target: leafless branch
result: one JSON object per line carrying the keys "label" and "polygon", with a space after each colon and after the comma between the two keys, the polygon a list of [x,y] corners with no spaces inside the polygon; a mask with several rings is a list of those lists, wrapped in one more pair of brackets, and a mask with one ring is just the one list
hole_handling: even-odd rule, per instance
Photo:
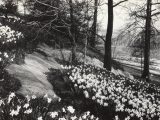
{"label": "leafless branch", "polygon": [[95,35],[104,41],[102,42],[105,42],[105,40],[101,35],[97,34]]}
{"label": "leafless branch", "polygon": [[56,19],[57,21],[58,16],[56,16],[56,18],[52,20],[48,23],[43,26],[39,29],[35,38],[34,40],[33,38],[33,42],[36,38],[37,39],[38,36],[43,29],[49,25],[51,25],[51,23],[55,21]]}
{"label": "leafless branch", "polygon": [[156,2],[158,3],[152,3],[152,5],[160,5],[160,2]]}
{"label": "leafless branch", "polygon": [[123,0],[119,2],[112,6],[115,7],[124,2],[129,1],[127,0]]}
{"label": "leafless branch", "polygon": [[38,0],[36,0],[36,2],[49,7],[57,10],[58,8],[45,3],[41,2]]}
{"label": "leafless branch", "polygon": [[155,16],[160,14],[160,12],[157,12],[153,14],[150,16]]}
{"label": "leafless branch", "polygon": [[138,18],[145,19],[147,17],[145,15],[141,15],[136,12],[134,12],[133,11],[132,16],[134,16]]}

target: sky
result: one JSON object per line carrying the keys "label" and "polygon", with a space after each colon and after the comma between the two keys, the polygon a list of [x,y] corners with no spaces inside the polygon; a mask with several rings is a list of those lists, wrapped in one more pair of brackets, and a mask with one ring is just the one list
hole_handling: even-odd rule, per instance
{"label": "sky", "polygon": [[[117,35],[120,31],[121,29],[125,27],[125,25],[133,20],[129,15],[129,11],[132,10],[132,11],[139,7],[141,5],[146,4],[146,0],[128,0],[128,2],[125,2],[118,6],[114,8],[114,20],[113,31],[113,35]],[[107,6],[106,4],[102,6],[99,9],[98,21],[101,25],[101,29],[100,34],[105,35],[107,27],[107,18],[108,20],[107,15],[108,17],[107,12]],[[159,28],[160,28],[160,23],[158,20],[155,24],[156,27]],[[158,6],[160,6],[160,5],[157,6],[152,6],[152,9],[157,9]],[[107,2],[107,0],[101,0],[102,4],[103,3]],[[116,3],[118,2],[122,0],[114,0],[115,4]],[[156,1],[160,2],[160,0],[152,0],[154,2],[158,2]],[[156,10],[153,12],[157,12]]]}
{"label": "sky", "polygon": [[[136,6],[136,4],[142,4],[142,0],[141,1],[139,0],[130,0],[129,4],[128,2],[125,2],[118,6],[114,8],[114,24],[113,28],[114,34],[118,33],[120,29],[124,27],[125,26],[127,22],[131,21],[131,17],[130,19],[128,12],[128,8],[134,9]],[[98,21],[101,25],[101,29],[102,29],[100,34],[105,34],[107,26],[107,19],[108,19],[107,15],[108,17],[107,13],[108,9],[107,11],[107,6],[106,4],[102,6],[99,9]],[[119,1],[121,0],[114,0],[116,4]],[[101,0],[104,4],[105,2],[106,1],[108,0]]]}

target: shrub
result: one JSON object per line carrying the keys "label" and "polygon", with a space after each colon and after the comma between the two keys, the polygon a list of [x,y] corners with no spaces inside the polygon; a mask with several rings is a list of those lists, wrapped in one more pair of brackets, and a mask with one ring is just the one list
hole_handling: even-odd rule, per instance
{"label": "shrub", "polygon": [[9,92],[13,92],[18,90],[21,86],[21,84],[19,80],[8,74],[9,73],[5,70],[2,70],[0,74],[1,78],[0,79],[1,79],[0,88],[1,88],[0,91],[0,97],[6,97],[7,96]]}

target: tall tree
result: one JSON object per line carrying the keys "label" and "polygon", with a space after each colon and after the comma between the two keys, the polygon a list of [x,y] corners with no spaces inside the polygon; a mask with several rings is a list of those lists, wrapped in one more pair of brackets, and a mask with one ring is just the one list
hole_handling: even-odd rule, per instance
{"label": "tall tree", "polygon": [[113,8],[126,1],[127,1],[129,0],[124,0],[119,2],[115,4],[113,4],[113,0],[108,0],[108,21],[107,30],[105,42],[105,48],[104,63],[104,68],[105,68],[110,71],[111,71],[112,61],[112,57],[111,53],[112,55],[111,45],[112,41],[110,40],[112,40],[113,28],[113,16],[114,18]]}
{"label": "tall tree", "polygon": [[70,19],[71,25],[69,31],[70,39],[72,46],[72,63],[75,62],[76,58],[76,47],[75,34],[75,24],[74,17],[73,13],[74,15],[73,10],[74,10],[73,7],[73,1],[71,0],[69,0],[70,12]]}
{"label": "tall tree", "polygon": [[145,78],[148,82],[149,80],[149,65],[150,51],[150,43],[151,29],[151,12],[152,0],[147,0],[147,4],[146,17],[145,32],[145,41],[144,56],[144,68],[142,76],[142,78]]}
{"label": "tall tree", "polygon": [[[150,81],[149,65],[150,57],[150,47],[151,41],[150,43],[151,36],[152,38],[155,33],[154,28],[155,30],[154,24],[153,26],[154,22],[153,20],[152,22],[153,17],[155,17],[155,15],[157,19],[157,14],[158,15],[160,14],[159,10],[155,9],[152,10],[152,6],[155,5],[159,5],[160,3],[160,2],[154,2],[151,0],[147,0],[147,5],[147,9],[145,9],[146,7],[144,6],[141,7],[138,11],[134,11],[132,14],[132,16],[134,16],[136,21],[135,22],[136,24],[141,21],[145,21],[145,27],[142,27],[142,34],[144,30],[144,32],[145,36],[144,34],[144,59],[142,77],[143,78],[147,81]],[[141,20],[137,21],[137,19],[138,18]]]}
{"label": "tall tree", "polygon": [[113,0],[108,0],[108,23],[106,36],[105,47],[104,63],[104,68],[105,68],[110,71],[111,71],[111,63],[112,65],[111,60],[111,42],[113,30]]}
{"label": "tall tree", "polygon": [[93,47],[94,49],[96,40],[97,24],[97,20],[98,6],[98,0],[94,0],[94,14],[93,18],[92,31],[90,32],[92,32],[91,36],[91,40],[90,43],[91,47]]}

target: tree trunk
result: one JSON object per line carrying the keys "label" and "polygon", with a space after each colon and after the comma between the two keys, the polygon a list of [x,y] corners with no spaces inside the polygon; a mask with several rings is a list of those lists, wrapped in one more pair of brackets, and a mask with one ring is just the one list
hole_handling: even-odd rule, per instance
{"label": "tree trunk", "polygon": [[108,23],[106,36],[105,47],[104,63],[104,68],[105,68],[110,71],[111,71],[112,62],[111,57],[111,44],[113,29],[113,0],[108,0]]}
{"label": "tree trunk", "polygon": [[72,46],[72,57],[71,60],[72,58],[72,62],[73,64],[76,60],[76,48],[75,35],[75,25],[73,13],[73,4],[72,0],[69,0],[70,10],[70,17],[71,25],[70,29],[70,33],[69,37],[70,35],[70,39]]}
{"label": "tree trunk", "polygon": [[145,41],[144,56],[144,66],[143,71],[142,78],[146,79],[146,81],[149,81],[150,77],[149,79],[149,66],[150,52],[150,42],[151,28],[151,5],[152,7],[151,3],[152,1],[151,0],[147,0],[147,7],[146,14],[147,14],[146,18],[145,33]]}
{"label": "tree trunk", "polygon": [[91,40],[90,43],[91,47],[93,47],[94,49],[96,40],[97,24],[97,20],[98,6],[98,0],[95,0],[94,7],[94,18],[92,28],[91,34],[92,32],[91,36]]}

